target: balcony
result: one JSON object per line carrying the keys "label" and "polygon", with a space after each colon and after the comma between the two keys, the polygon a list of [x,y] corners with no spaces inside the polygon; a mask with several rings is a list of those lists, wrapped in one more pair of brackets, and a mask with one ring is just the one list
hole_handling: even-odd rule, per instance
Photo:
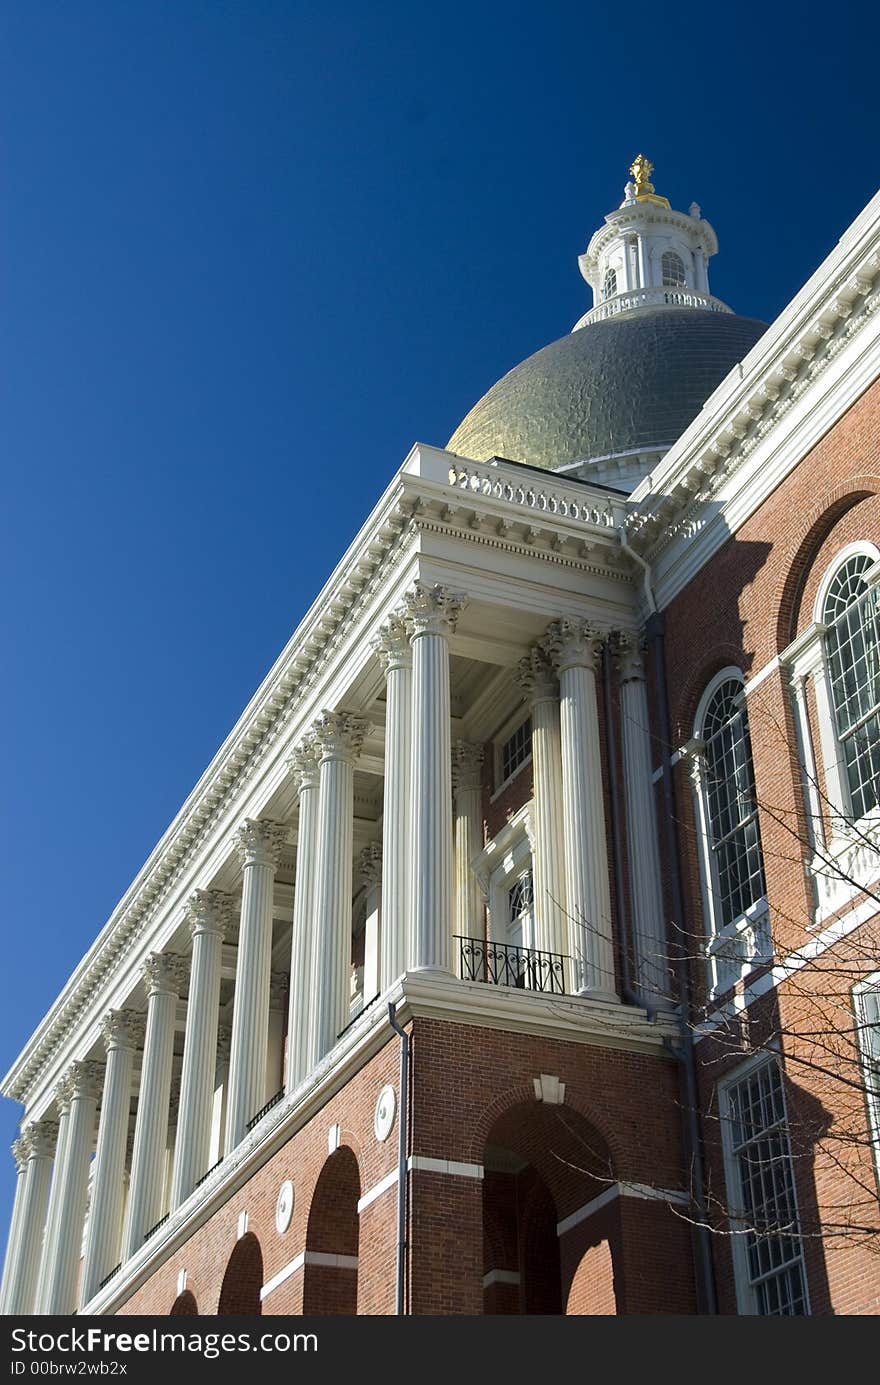
{"label": "balcony", "polygon": [[522,946],[497,943],[456,935],[454,941],[458,945],[459,977],[464,980],[561,995],[566,993],[565,975],[566,965],[571,959],[565,956]]}

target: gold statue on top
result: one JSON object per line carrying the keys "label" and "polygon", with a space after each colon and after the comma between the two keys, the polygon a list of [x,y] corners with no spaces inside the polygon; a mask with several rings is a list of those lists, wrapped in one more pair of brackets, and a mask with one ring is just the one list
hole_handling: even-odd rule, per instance
{"label": "gold statue on top", "polygon": [[654,169],[654,165],[640,152],[628,169],[636,184],[636,197],[653,194],[655,190],[653,185],[650,181],[650,176]]}

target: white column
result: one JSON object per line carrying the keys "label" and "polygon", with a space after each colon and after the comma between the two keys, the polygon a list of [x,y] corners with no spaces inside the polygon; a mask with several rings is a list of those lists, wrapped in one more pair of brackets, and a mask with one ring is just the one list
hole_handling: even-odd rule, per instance
{"label": "white column", "polygon": [[104,1278],[120,1262],[124,1195],[124,1183],[135,1052],[144,1039],[145,1017],[140,1012],[124,1010],[110,1010],[102,1024],[102,1036],[107,1054],[105,1079],[98,1132],[92,1197],[83,1269],[80,1302],[85,1305],[97,1291]]}
{"label": "white column", "polygon": [[550,624],[544,645],[555,661],[560,680],[562,776],[567,906],[569,914],[570,952],[573,960],[577,993],[603,999],[616,1000],[609,875],[595,673],[604,635],[584,620],[566,618]]}
{"label": "white column", "polygon": [[315,723],[314,733],[319,753],[320,777],[319,800],[319,834],[316,889],[314,973],[314,991],[317,1009],[317,1060],[321,1059],[333,1046],[349,1018],[349,972],[351,956],[353,819],[353,767],[367,730],[367,723],[361,718],[342,712],[324,712]]}
{"label": "white column", "polygon": [[299,797],[299,820],[297,834],[295,883],[291,950],[286,1082],[287,1091],[295,1089],[316,1063],[317,1047],[316,1005],[313,990],[314,961],[312,952],[315,921],[316,867],[318,844],[318,793],[319,777],[317,751],[312,739],[306,739],[287,762]]}
{"label": "white column", "polygon": [[231,895],[218,890],[198,890],[189,898],[186,914],[192,937],[192,955],[180,1091],[180,1103],[186,1118],[178,1124],[170,1196],[170,1210],[175,1210],[190,1194],[208,1167],[215,1078],[223,942],[233,916],[233,901]]}
{"label": "white column", "polygon": [[0,1288],[0,1314],[4,1314],[10,1276],[17,1257],[21,1228],[22,1207],[24,1203],[27,1180],[27,1141],[22,1133],[13,1143],[11,1148],[16,1167],[16,1184],[12,1214],[4,1262],[2,1284]]}
{"label": "white column", "polygon": [[449,654],[448,641],[467,599],[441,586],[417,582],[404,599],[413,653],[411,806],[412,894],[412,922],[411,953],[407,963],[417,970],[452,971],[452,881],[453,871]]}
{"label": "white column", "polygon": [[619,632],[615,646],[620,679],[620,711],[629,872],[635,955],[635,989],[648,1002],[670,1002],[671,987],[657,824],[645,668],[639,637],[630,632]]}
{"label": "white column", "polygon": [[208,1167],[212,1168],[220,1161],[224,1154],[224,1145],[228,1089],[229,1060],[230,1056],[232,1031],[230,1025],[221,1024],[218,1030],[217,1053],[212,1110],[211,1136]]}
{"label": "white column", "polygon": [[[534,815],[534,855],[533,868],[536,947],[540,950],[563,955],[568,953],[569,921],[567,911],[565,872],[563,853],[562,767],[559,686],[551,662],[543,648],[536,646],[519,662],[516,672],[517,681],[529,700],[532,722],[532,746],[535,808]],[[574,987],[574,978],[566,975],[566,987]]]}
{"label": "white column", "polygon": [[454,848],[453,931],[456,936],[484,939],[486,918],[482,891],[471,867],[472,860],[483,850],[482,771],[484,749],[482,744],[457,741],[452,746],[452,780],[454,799],[454,821],[453,826]]}
{"label": "white column", "polygon": [[650,285],[649,263],[645,239],[642,234],[637,234],[637,268],[639,280],[638,288],[647,289]]}
{"label": "white column", "polygon": [[69,1315],[75,1311],[77,1280],[85,1216],[90,1163],[95,1133],[95,1120],[103,1073],[103,1064],[91,1061],[72,1063],[65,1080],[68,1117],[62,1162],[55,1168],[58,1181],[57,1214],[51,1255],[45,1255],[37,1308],[38,1313],[46,1315]]}
{"label": "white column", "polygon": [[263,1105],[275,1096],[285,1086],[284,1069],[284,1032],[285,1016],[289,1007],[289,978],[286,973],[272,972],[270,978],[269,1009],[267,1035],[267,1051],[266,1072]]}
{"label": "white column", "polygon": [[9,1246],[12,1254],[7,1263],[4,1285],[3,1314],[9,1316],[32,1314],[35,1310],[35,1301],[47,1215],[53,1156],[58,1138],[59,1126],[55,1121],[46,1120],[29,1124],[21,1138],[25,1163],[24,1182],[14,1245]]}
{"label": "white column", "polygon": [[226,1125],[225,1151],[228,1155],[244,1139],[248,1123],[263,1104],[266,1071],[271,965],[274,879],[287,833],[286,826],[277,822],[248,819],[238,830],[238,847],[243,870],[243,889],[235,987]]}
{"label": "white column", "polygon": [[140,1249],[146,1234],[155,1226],[162,1214],[177,1001],[188,972],[187,959],[174,954],[153,952],[147,959],[144,970],[148,1001],[145,1041],[131,1165],[130,1185],[123,1241],[122,1259],[126,1260]]}
{"label": "white column", "polygon": [[382,852],[383,856],[383,900],[378,989],[385,990],[406,970],[409,953],[407,940],[410,898],[410,817],[412,654],[404,620],[400,615],[391,615],[373,643],[386,678],[385,763]]}
{"label": "white column", "polygon": [[365,928],[363,982],[363,1005],[369,1004],[380,992],[379,971],[383,908],[383,853],[380,843],[371,843],[361,851],[359,862],[359,876],[365,888]]}

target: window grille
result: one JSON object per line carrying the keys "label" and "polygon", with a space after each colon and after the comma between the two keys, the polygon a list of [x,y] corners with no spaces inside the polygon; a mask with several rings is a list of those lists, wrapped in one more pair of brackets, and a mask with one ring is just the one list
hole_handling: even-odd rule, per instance
{"label": "window grille", "polygon": [[809,1312],[781,1071],[776,1059],[769,1059],[727,1088],[726,1135],[729,1154],[728,1180],[732,1219],[744,1232],[736,1264],[756,1314],[767,1316],[797,1316]]}
{"label": "window grille", "polygon": [[870,555],[862,553],[850,557],[834,576],[825,599],[822,617],[827,627],[826,642],[830,687],[838,738],[846,771],[852,817],[858,820],[880,805],[880,587],[867,583],[864,574],[874,564]]}
{"label": "window grille", "polygon": [[616,270],[612,268],[605,269],[603,284],[603,299],[606,300],[615,296],[617,292],[617,275]]}
{"label": "window grille", "polygon": [[866,1097],[868,1125],[874,1151],[875,1169],[880,1183],[880,973],[854,988],[854,1004],[857,1039],[861,1057]]}
{"label": "window grille", "polygon": [[532,751],[532,725],[531,718],[527,718],[502,745],[500,755],[500,782],[504,783],[521,767],[530,756]]}
{"label": "window grille", "polygon": [[511,923],[531,918],[531,913],[533,905],[533,880],[532,871],[530,870],[517,880],[509,892],[509,917]]}
{"label": "window grille", "polygon": [[721,683],[710,699],[702,721],[702,738],[705,744],[706,778],[706,804],[712,879],[718,907],[716,927],[720,929],[740,917],[765,895],[765,887],[747,714],[741,702],[742,684],[732,677]]}
{"label": "window grille", "polygon": [[661,263],[663,286],[674,287],[680,287],[686,285],[686,278],[684,264],[680,256],[676,252],[668,251],[663,253]]}

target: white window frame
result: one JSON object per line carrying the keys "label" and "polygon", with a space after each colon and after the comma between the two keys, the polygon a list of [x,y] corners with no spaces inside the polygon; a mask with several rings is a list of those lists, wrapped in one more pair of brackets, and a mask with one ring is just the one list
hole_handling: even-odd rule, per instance
{"label": "white window frame", "polygon": [[[720,1081],[717,1086],[728,1208],[744,1204],[737,1153],[734,1147],[732,1124],[730,1117],[730,1090],[759,1068],[772,1062],[780,1069],[783,1112],[786,1134],[789,1130],[785,1072],[778,1051],[769,1050],[755,1054]],[[744,1220],[731,1215],[728,1219],[732,1233],[731,1245],[738,1313],[744,1316],[757,1316],[758,1301],[748,1261],[747,1226]],[[791,1161],[792,1195],[795,1215],[800,1237],[801,1220],[794,1166],[791,1154],[789,1137],[789,1157]],[[801,1243],[800,1261],[803,1273],[805,1304],[805,1316],[810,1315],[809,1282]]]}
{"label": "white window frame", "polygon": [[[780,663],[789,673],[799,754],[813,852],[810,866],[815,898],[814,927],[846,905],[859,891],[880,877],[880,808],[853,823],[846,768],[838,736],[831,692],[825,641],[824,606],[830,587],[841,567],[853,556],[867,555],[875,566],[866,573],[869,583],[880,582],[880,548],[869,540],[848,543],[837,552],[823,574],[813,607],[811,625],[780,654]],[[812,685],[816,710],[818,746],[807,708],[806,685]],[[824,774],[825,798],[821,796],[817,782],[819,760]],[[830,839],[826,829],[826,821],[830,822]]]}
{"label": "white window frame", "polygon": [[[509,893],[517,881],[533,868],[533,834],[532,818],[535,801],[531,800],[521,808],[473,861],[472,868],[488,901],[490,933],[492,943],[508,944],[509,939]],[[523,939],[523,947],[535,948],[535,920],[533,907],[531,921],[531,937]]]}
{"label": "white window frame", "polygon": [[496,786],[490,797],[490,802],[494,802],[532,761],[533,754],[531,749],[521,762],[505,779],[501,779],[503,747],[524,724],[532,718],[531,708],[520,706],[508,719],[497,734],[493,738],[493,781]]}
{"label": "white window frame", "polygon": [[880,971],[876,971],[855,984],[852,988],[852,1003],[854,1018],[857,1026],[856,1037],[865,1088],[866,1120],[871,1144],[875,1175],[880,1195],[880,1052],[875,1056],[868,1052],[864,1039],[863,1026],[867,1025],[868,1019],[864,1006],[864,996],[869,993],[880,995]]}
{"label": "white window frame", "polygon": [[755,901],[739,916],[726,922],[720,918],[719,905],[721,894],[711,842],[702,729],[706,711],[713,696],[724,682],[737,680],[746,694],[742,670],[733,664],[720,670],[707,684],[699,701],[694,720],[694,736],[682,750],[690,761],[698,832],[698,860],[706,933],[704,948],[709,970],[710,993],[713,997],[740,983],[747,972],[771,960],[772,950],[769,921],[769,908],[766,894]]}

